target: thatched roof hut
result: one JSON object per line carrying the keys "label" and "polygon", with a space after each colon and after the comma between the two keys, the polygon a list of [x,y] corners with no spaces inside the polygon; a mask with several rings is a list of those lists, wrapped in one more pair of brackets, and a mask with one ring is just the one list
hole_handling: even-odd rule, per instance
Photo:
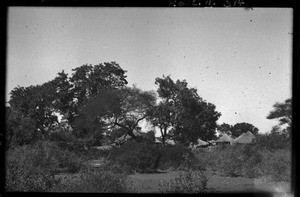
{"label": "thatched roof hut", "polygon": [[233,140],[229,135],[225,134],[223,134],[219,139],[215,141],[217,145],[220,144],[231,144]]}
{"label": "thatched roof hut", "polygon": [[240,135],[240,136],[233,140],[233,144],[239,143],[242,144],[248,144],[252,142],[255,137],[250,131],[247,131],[247,132]]}

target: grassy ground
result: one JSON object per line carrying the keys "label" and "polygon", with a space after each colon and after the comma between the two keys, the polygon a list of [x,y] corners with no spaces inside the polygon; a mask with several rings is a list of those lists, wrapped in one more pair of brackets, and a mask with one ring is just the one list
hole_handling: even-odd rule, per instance
{"label": "grassy ground", "polygon": [[[213,174],[209,171],[206,171],[205,175],[209,178],[207,187],[210,192],[273,192],[290,192],[290,183],[286,182],[272,182],[266,178],[253,179],[242,177],[225,177],[218,174]],[[158,173],[148,174],[136,174],[128,175],[126,180],[128,185],[132,185],[138,193],[160,193],[158,184],[162,181],[166,181],[174,178],[179,175],[180,171],[168,170],[160,171],[159,169]],[[56,176],[56,178],[61,178],[63,183],[71,181],[76,181],[77,174],[61,174]],[[102,163],[102,160],[93,160],[88,162],[93,166],[97,166]]]}
{"label": "grassy ground", "polygon": [[[286,182],[277,183],[266,181],[262,179],[252,179],[241,177],[223,177],[219,175],[213,175],[208,172],[205,173],[210,177],[208,183],[208,187],[209,191],[214,192],[259,192],[263,191],[268,192],[290,192],[290,184]],[[179,175],[179,171],[165,171],[165,173],[147,174],[134,174],[128,176],[127,181],[132,183],[139,193],[155,193],[159,192],[159,185],[160,181],[164,181],[172,179]]]}

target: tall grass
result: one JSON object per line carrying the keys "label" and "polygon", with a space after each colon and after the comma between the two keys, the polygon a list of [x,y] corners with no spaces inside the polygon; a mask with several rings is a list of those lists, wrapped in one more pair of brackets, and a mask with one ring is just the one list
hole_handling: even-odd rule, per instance
{"label": "tall grass", "polygon": [[84,168],[79,172],[78,176],[61,184],[55,186],[51,191],[54,192],[86,192],[91,193],[89,192],[96,193],[121,193],[134,192],[135,190],[132,185],[126,184],[126,173],[120,172],[120,166],[116,164],[106,163],[105,165],[99,168],[92,168],[90,167]]}
{"label": "tall grass", "polygon": [[206,175],[204,173],[205,167],[201,164],[203,163],[198,163],[199,159],[187,153],[185,155],[184,153],[184,158],[183,162],[180,167],[180,168],[184,172],[180,172],[178,177],[176,177],[172,180],[166,181],[161,181],[159,185],[159,190],[163,193],[203,193],[208,191],[207,186],[208,179]]}
{"label": "tall grass", "polygon": [[204,175],[203,171],[186,171],[184,172],[180,172],[179,176],[174,178],[173,180],[165,181],[161,181],[159,185],[159,190],[163,193],[203,193],[208,191],[207,186],[208,178]]}
{"label": "tall grass", "polygon": [[205,161],[206,166],[211,170],[219,173],[224,176],[234,177],[241,176],[249,178],[253,178],[268,177],[275,181],[289,181],[291,174],[291,154],[290,150],[286,149],[269,150],[265,149],[260,149],[255,145],[239,145],[235,146],[231,146],[221,149],[216,149],[210,152],[204,152],[198,153],[197,157]]}
{"label": "tall grass", "polygon": [[6,154],[6,190],[9,191],[46,191],[53,187],[57,183],[54,178],[54,172],[58,165],[58,161],[54,160],[52,155],[47,152],[47,148],[49,148],[50,144],[46,144],[46,149],[42,148],[42,144],[38,144],[33,146],[29,145],[18,147],[14,149],[9,149]]}

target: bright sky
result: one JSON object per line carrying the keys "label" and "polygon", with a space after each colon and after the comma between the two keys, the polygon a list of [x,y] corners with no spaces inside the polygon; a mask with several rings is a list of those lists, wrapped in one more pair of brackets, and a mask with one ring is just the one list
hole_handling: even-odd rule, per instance
{"label": "bright sky", "polygon": [[223,8],[74,8],[10,7],[9,11],[6,101],[9,99],[9,92],[18,85],[25,86],[40,84],[53,79],[63,69],[69,74],[72,69],[87,63],[93,65],[104,62],[116,61],[127,73],[129,84],[135,84],[144,90],[156,90],[155,78],[163,75],[170,75],[173,80],[186,79],[189,85],[198,89],[198,94],[204,99],[216,105],[216,110],[223,113],[218,122],[232,124],[243,122],[251,123],[262,132],[268,131],[278,122],[266,118],[274,103],[291,97],[292,67],[292,9],[284,8],[256,8],[252,10]]}

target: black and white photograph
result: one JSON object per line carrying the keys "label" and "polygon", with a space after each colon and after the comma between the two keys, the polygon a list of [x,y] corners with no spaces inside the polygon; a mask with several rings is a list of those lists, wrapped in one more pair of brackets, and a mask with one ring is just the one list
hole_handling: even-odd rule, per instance
{"label": "black and white photograph", "polygon": [[8,8],[5,101],[5,192],[96,193],[204,193],[269,192],[275,195],[291,197],[292,153],[292,136],[293,14],[293,8],[270,8],[256,7],[252,8],[164,7],[55,7],[13,6]]}

